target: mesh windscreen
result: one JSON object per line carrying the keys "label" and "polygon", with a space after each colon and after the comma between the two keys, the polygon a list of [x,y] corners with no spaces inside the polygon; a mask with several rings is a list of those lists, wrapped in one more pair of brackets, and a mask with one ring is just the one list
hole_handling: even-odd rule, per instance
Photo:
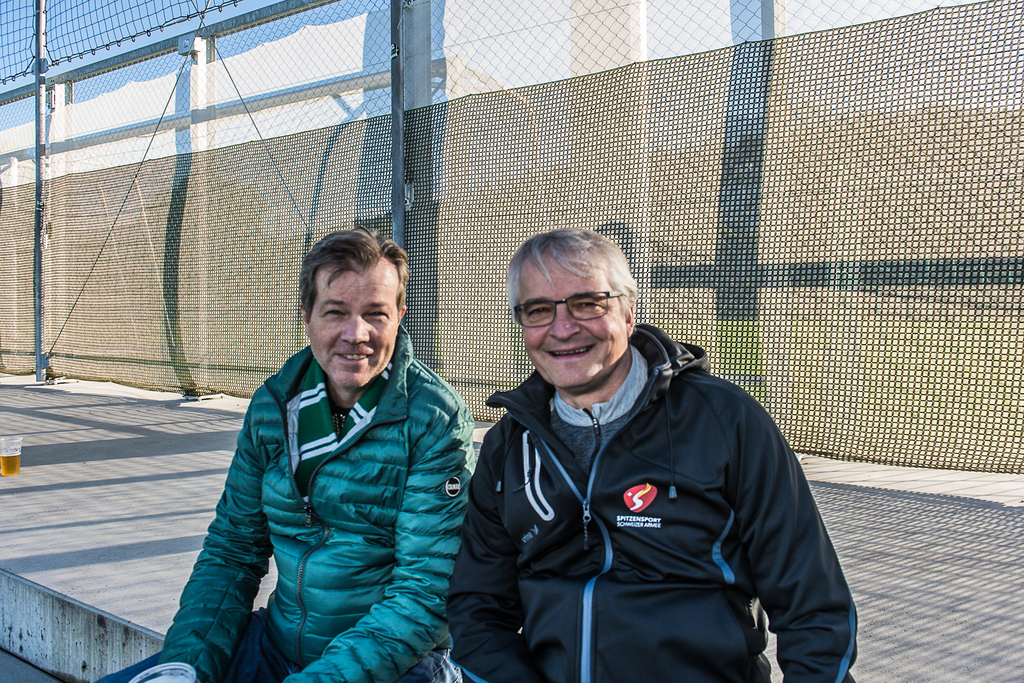
{"label": "mesh windscreen", "polygon": [[424,255],[409,306],[418,349],[461,391],[479,419],[495,420],[500,414],[483,406],[489,393],[517,385],[531,370],[505,302],[503,270],[522,239],[550,227],[587,227],[603,232],[621,244],[642,287],[638,318],[708,350],[715,373],[739,383],[764,404],[799,451],[909,465],[1024,472],[1021,343],[1024,296],[1021,73],[1019,25],[1006,37],[1006,4],[974,6],[622,68],[605,74],[473,97],[407,115],[409,168],[416,199],[407,227],[410,253]]}
{"label": "mesh windscreen", "polygon": [[[405,229],[412,270],[406,323],[419,356],[455,386],[481,421],[500,417],[483,403],[492,392],[516,386],[532,370],[505,302],[504,267],[522,239],[555,226],[597,229],[620,243],[641,286],[638,318],[709,351],[714,372],[742,385],[767,407],[797,450],[884,463],[1024,473],[1024,371],[1016,358],[1024,330],[1024,241],[1021,234],[1022,3],[1000,1],[652,62],[552,83],[467,97],[406,113],[407,180],[415,190]],[[44,340],[55,373],[184,391],[249,394],[305,341],[296,303],[300,256],[326,231],[362,223],[390,232],[390,121],[385,116],[303,133],[56,178],[48,184]],[[31,371],[31,187],[3,188],[3,250],[18,249],[16,285],[25,295],[4,301],[0,363]],[[7,344],[8,319],[26,339]]]}
{"label": "mesh windscreen", "polygon": [[[146,162],[134,183],[135,166],[67,176],[53,182],[48,219],[52,226],[44,272],[47,309],[45,337],[54,373],[182,391],[195,395],[219,392],[249,395],[305,342],[298,307],[298,268],[311,244],[332,229],[351,227],[357,214],[365,224],[388,190],[390,155],[375,157],[373,150],[389,150],[387,119],[380,118],[292,136]],[[288,179],[287,189],[280,181],[279,173]]]}
{"label": "mesh windscreen", "polygon": [[0,300],[0,372],[15,374],[27,374],[35,369],[35,345],[33,276],[35,187],[32,183],[13,186],[4,185],[0,191],[0,264],[0,291],[4,292]]}

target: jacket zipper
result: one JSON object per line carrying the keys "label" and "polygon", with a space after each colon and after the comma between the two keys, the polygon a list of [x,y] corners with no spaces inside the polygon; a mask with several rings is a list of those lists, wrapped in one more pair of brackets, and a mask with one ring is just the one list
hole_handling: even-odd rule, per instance
{"label": "jacket zipper", "polygon": [[593,603],[594,591],[597,579],[610,570],[612,559],[612,553],[609,534],[603,523],[598,519],[596,523],[605,543],[604,563],[600,572],[588,581],[584,589],[583,600],[581,656],[581,683],[590,683],[592,670],[593,630]]}
{"label": "jacket zipper", "polygon": [[[582,501],[583,507],[583,540],[584,550],[589,550],[589,523],[591,519],[589,487],[588,488],[588,497]],[[599,422],[593,414],[589,411],[586,411],[592,422],[594,432],[595,442],[594,448],[591,457],[591,471],[593,471],[593,463],[601,449],[601,427]]]}
{"label": "jacket zipper", "polygon": [[[322,538],[316,545],[308,550],[303,556],[298,566],[296,581],[296,599],[302,615],[296,633],[296,649],[297,661],[301,666],[305,666],[302,649],[302,634],[308,619],[308,614],[302,594],[302,586],[305,568],[309,557],[317,550],[325,544],[332,532],[331,528],[325,525]],[[311,525],[310,524],[307,515],[307,526]]]}
{"label": "jacket zipper", "polygon": [[[290,479],[294,493],[302,503],[305,514],[305,527],[312,527],[315,511],[310,501],[315,477],[326,463],[339,455],[341,451],[337,451],[331,454],[320,463],[311,475],[305,500],[301,495],[297,482],[296,473],[291,466],[291,458],[288,449],[288,425],[286,408],[277,395],[271,392],[278,406],[281,416],[285,450],[288,456],[287,461],[287,466],[290,471]],[[332,529],[325,524],[323,536],[315,546],[306,551],[299,563],[296,578],[296,601],[300,609],[301,618],[296,633],[296,653],[299,665],[304,665],[302,651],[302,632],[308,620],[308,614],[302,594],[302,584],[306,565],[310,556],[317,550],[324,546],[332,533]],[[380,425],[401,422],[400,418],[372,422],[364,428],[363,432]],[[351,447],[354,442],[347,445]]]}
{"label": "jacket zipper", "polygon": [[596,440],[594,450],[591,457],[596,456],[600,449],[601,427],[599,422],[595,416],[588,411],[585,411],[591,419],[594,430]]}
{"label": "jacket zipper", "polygon": [[[582,632],[580,648],[580,683],[590,683],[591,679],[592,657],[591,658],[593,625],[593,599],[594,587],[598,578],[610,570],[613,556],[609,534],[604,524],[599,518],[595,522],[604,540],[604,560],[601,570],[586,583],[583,594],[582,617]],[[545,449],[571,490],[584,507],[584,529],[591,519],[589,488],[587,498],[583,497],[566,471],[547,443],[541,439]]]}
{"label": "jacket zipper", "polygon": [[[603,522],[599,519],[593,519],[590,504],[598,463],[606,448],[600,445],[600,425],[591,414],[597,440],[596,451],[591,463],[586,496],[582,496],[556,456],[544,440],[540,439],[546,450],[570,488],[582,505],[584,530],[584,550],[589,549],[588,527],[591,520],[595,521],[604,541],[604,562],[601,570],[585,584],[583,596],[582,615],[582,630],[580,650],[580,683],[590,683],[592,678],[593,598],[597,579],[610,570],[613,557],[609,534]],[[622,428],[625,428],[646,405],[653,385],[649,382],[643,394],[643,399],[636,402],[640,407],[632,413]]]}
{"label": "jacket zipper", "polygon": [[[324,535],[318,543],[304,554],[298,565],[296,583],[296,601],[300,609],[301,616],[299,626],[296,632],[296,652],[299,664],[304,666],[301,643],[303,630],[308,620],[308,614],[302,594],[302,581],[308,560],[314,552],[324,546],[332,533],[332,528],[324,524]],[[304,525],[310,528],[313,524],[313,518],[320,520],[311,503],[313,485],[317,475],[326,463],[340,455],[342,451],[338,449],[322,461],[311,474],[308,486],[306,499],[302,501],[306,516]],[[401,418],[370,423],[363,431],[364,433],[373,427],[385,424],[401,422]],[[296,475],[293,470],[291,477],[296,494],[302,499],[298,491]],[[353,445],[354,441],[346,445],[346,450]],[[287,423],[285,423],[285,432],[287,432]]]}

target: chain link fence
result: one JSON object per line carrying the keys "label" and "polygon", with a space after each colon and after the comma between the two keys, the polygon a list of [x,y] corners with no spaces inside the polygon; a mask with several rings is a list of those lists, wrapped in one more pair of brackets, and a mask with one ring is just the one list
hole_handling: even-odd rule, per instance
{"label": "chain link fence", "polygon": [[[517,385],[531,370],[504,300],[504,267],[522,239],[553,226],[597,229],[621,244],[642,287],[639,318],[709,350],[714,372],[744,386],[768,408],[798,451],[887,463],[1000,472],[1024,472],[1024,372],[1016,359],[1024,331],[1024,267],[1022,155],[1024,1],[998,1],[930,9],[926,5],[702,2],[469,3],[409,2],[404,9],[406,240],[412,266],[407,325],[419,356],[457,388],[481,421],[500,417],[484,403],[490,393]],[[284,3],[214,24],[207,15],[184,43],[49,76],[44,236],[44,349],[56,374],[183,391],[248,395],[305,341],[297,307],[297,271],[302,255],[323,233],[361,223],[391,233],[391,5],[370,2]],[[0,93],[0,251],[5,263],[0,305],[0,372],[33,371],[32,259],[34,154],[31,99]]]}

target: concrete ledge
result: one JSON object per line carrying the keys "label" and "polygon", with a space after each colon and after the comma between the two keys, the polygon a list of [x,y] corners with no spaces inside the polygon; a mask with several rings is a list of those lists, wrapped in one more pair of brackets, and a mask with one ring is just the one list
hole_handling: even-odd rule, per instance
{"label": "concrete ledge", "polygon": [[8,572],[0,569],[0,647],[66,683],[88,683],[161,651],[163,642],[163,635],[80,602]]}

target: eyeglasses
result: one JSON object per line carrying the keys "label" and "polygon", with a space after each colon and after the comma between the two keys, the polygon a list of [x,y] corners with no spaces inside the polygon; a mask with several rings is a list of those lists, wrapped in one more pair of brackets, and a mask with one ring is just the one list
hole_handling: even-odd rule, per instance
{"label": "eyeglasses", "polygon": [[623,297],[623,293],[615,293],[607,292],[588,292],[574,295],[565,299],[556,301],[548,300],[537,300],[518,305],[513,310],[516,322],[525,328],[547,326],[555,321],[557,304],[565,304],[569,313],[575,320],[582,321],[595,319],[603,316],[609,311],[609,299]]}

